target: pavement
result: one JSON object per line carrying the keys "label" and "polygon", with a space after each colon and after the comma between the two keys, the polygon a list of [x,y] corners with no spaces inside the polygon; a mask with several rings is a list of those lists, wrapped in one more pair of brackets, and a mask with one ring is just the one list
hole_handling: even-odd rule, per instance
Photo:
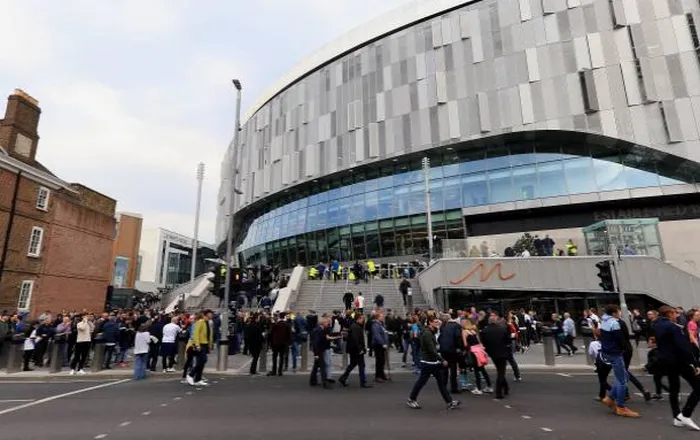
{"label": "pavement", "polygon": [[[672,426],[668,401],[646,403],[635,394],[629,406],[641,412],[642,417],[636,420],[619,418],[593,399],[597,391],[597,380],[593,374],[576,371],[561,373],[542,371],[527,371],[521,383],[511,383],[511,397],[497,402],[488,395],[476,396],[467,393],[455,397],[463,401],[460,410],[448,411],[439,396],[434,382],[430,381],[419,397],[422,410],[411,410],[404,405],[415,376],[397,374],[390,383],[378,384],[372,389],[359,389],[356,376],[351,376],[349,388],[324,389],[308,386],[308,375],[286,374],[282,377],[208,375],[211,387],[201,389],[180,384],[178,378],[154,376],[145,381],[86,379],[79,380],[3,381],[0,387],[0,438],[10,440],[147,439],[265,439],[280,437],[286,440],[303,440],[324,438],[402,440],[431,438],[538,439],[630,438],[637,440],[676,438],[693,434]],[[643,383],[651,385],[650,377],[642,377]]]}
{"label": "pavement", "polygon": [[[514,356],[521,368],[532,370],[573,370],[590,371],[594,368],[587,364],[587,356],[579,340],[579,352],[573,356],[564,355],[555,358],[555,365],[545,365],[544,348],[543,344],[534,344],[524,353],[518,353]],[[250,366],[251,358],[241,354],[229,356],[227,372],[216,372],[217,357],[214,353],[208,361],[206,372],[230,376],[247,375]],[[17,379],[21,378],[30,379],[55,378],[82,378],[86,376],[70,376],[67,368],[59,373],[49,373],[47,368],[38,368],[33,371],[8,374],[0,369],[0,381],[6,378]],[[133,371],[132,367],[124,368],[114,367],[114,369],[87,374],[89,377],[112,378],[132,377]],[[411,373],[408,369],[403,369],[402,354],[390,349],[389,356],[392,373],[398,374]],[[647,348],[642,343],[639,350],[639,362],[632,365],[641,365],[645,363]],[[342,355],[333,355],[334,370],[342,369]],[[367,363],[368,371],[374,372],[374,359],[367,357]],[[272,361],[272,355],[268,350],[267,365],[271,369]],[[410,366],[411,360],[410,353],[406,358]],[[309,369],[313,361],[309,354]],[[160,370],[160,361],[157,366]],[[632,367],[637,370],[640,367]]]}

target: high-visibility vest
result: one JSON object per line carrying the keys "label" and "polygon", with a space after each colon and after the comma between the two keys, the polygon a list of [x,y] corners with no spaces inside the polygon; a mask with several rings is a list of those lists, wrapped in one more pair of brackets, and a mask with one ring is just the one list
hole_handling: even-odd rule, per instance
{"label": "high-visibility vest", "polygon": [[368,268],[369,272],[374,272],[375,270],[375,263],[371,260],[370,259],[367,263]]}

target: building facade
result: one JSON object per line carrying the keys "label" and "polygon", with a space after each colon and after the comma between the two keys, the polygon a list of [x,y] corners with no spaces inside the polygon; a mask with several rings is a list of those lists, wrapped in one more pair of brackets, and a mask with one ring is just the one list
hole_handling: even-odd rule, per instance
{"label": "building facade", "polygon": [[[266,261],[287,267],[332,259],[402,258],[425,255],[428,247],[426,210],[432,211],[432,226],[437,255],[448,240],[469,241],[468,249],[500,254],[524,232],[551,236],[559,247],[572,238],[584,255],[581,228],[607,218],[658,218],[667,259],[692,272],[700,261],[700,238],[690,232],[700,227],[700,200],[697,183],[700,170],[700,74],[699,51],[700,3],[688,0],[427,0],[413,3],[354,30],[303,61],[277,83],[252,107],[242,128],[240,147],[230,146],[223,161],[216,242],[225,241],[227,214],[232,206],[238,255],[243,265]],[[427,207],[421,163],[429,158],[430,203]],[[231,178],[244,194],[227,199]]]}
{"label": "building facade", "polygon": [[123,288],[134,289],[140,263],[139,252],[140,248],[142,225],[143,220],[140,214],[124,213],[117,213],[116,218],[116,235],[112,250],[112,261],[111,286],[119,289]]}
{"label": "building facade", "polygon": [[[189,282],[191,277],[192,254],[194,239],[178,233],[161,228],[142,228],[139,255],[139,270],[137,276],[136,289],[145,292],[155,292],[162,289],[171,289],[181,284]],[[212,245],[199,242],[198,246],[195,276],[203,274],[207,267],[205,259],[215,257],[215,252]]]}
{"label": "building facade", "polygon": [[9,98],[4,119],[0,120],[0,181],[2,185],[0,196],[0,309],[29,311],[34,316],[45,310],[99,310],[103,307],[107,287],[110,280],[110,256],[114,234],[116,201],[82,185],[68,183],[58,178],[36,160],[38,141],[38,124],[41,111],[36,100],[21,90],[16,90]]}

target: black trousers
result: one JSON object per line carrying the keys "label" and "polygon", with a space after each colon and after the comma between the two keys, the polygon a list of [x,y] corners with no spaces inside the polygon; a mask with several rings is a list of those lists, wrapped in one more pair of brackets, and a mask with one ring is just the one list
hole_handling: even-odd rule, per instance
{"label": "black trousers", "polygon": [[319,356],[315,356],[313,365],[310,377],[310,385],[314,385],[318,384],[318,375],[320,370],[321,379],[324,385],[328,383],[328,379],[327,375],[325,359],[322,351]]}
{"label": "black trousers", "polygon": [[506,367],[508,359],[503,358],[501,359],[493,359],[494,364],[496,368],[497,372],[495,395],[496,398],[503,398],[504,396],[509,394],[509,386],[506,379]]}
{"label": "black trousers", "polygon": [[439,391],[443,399],[447,403],[451,403],[452,398],[446,387],[445,370],[441,364],[432,365],[432,364],[421,363],[421,372],[410,393],[409,398],[411,400],[417,400],[419,393],[429,380],[431,376],[435,378],[438,386]]}
{"label": "black trousers", "polygon": [[111,368],[111,362],[114,355],[115,349],[115,345],[113,344],[105,344],[104,364],[104,368],[107,369]]}
{"label": "black trousers", "polygon": [[464,364],[464,360],[458,358],[462,357],[455,353],[446,353],[441,353],[442,357],[447,361],[448,365],[446,369],[445,375],[443,375],[444,384],[447,385],[448,377],[449,375],[450,388],[452,393],[459,391],[459,385],[457,380],[458,374],[458,364]]}
{"label": "black trousers", "polygon": [[157,368],[157,365],[160,351],[161,343],[152,343],[149,345],[149,349],[147,367],[150,371],[155,372]]}
{"label": "black trousers", "polygon": [[82,370],[86,361],[91,344],[90,342],[79,342],[75,344],[74,355],[73,359],[70,366],[72,370]]}
{"label": "black trousers", "polygon": [[285,355],[288,350],[287,346],[272,346],[272,368],[271,372],[278,375],[282,375],[284,360]]}
{"label": "black trousers", "polygon": [[23,369],[24,371],[28,371],[30,370],[29,365],[30,360],[34,357],[35,350],[25,350],[23,353]]}
{"label": "black trousers", "polygon": [[199,382],[202,380],[202,376],[204,368],[208,359],[208,355],[209,351],[208,345],[202,344],[199,351],[194,352],[196,358],[196,362],[191,374],[195,382]]}
{"label": "black trousers", "polygon": [[375,365],[375,379],[380,379],[389,380],[385,372],[386,356],[386,350],[383,345],[375,344],[374,343]]}
{"label": "black trousers", "polygon": [[365,364],[364,355],[360,354],[349,354],[350,361],[348,366],[344,372],[338,380],[342,382],[347,380],[350,374],[355,367],[358,367],[359,371],[359,376],[361,385],[365,385],[366,381]]}
{"label": "black trousers", "polygon": [[[691,417],[694,410],[700,399],[700,378],[694,374],[693,370],[690,366],[669,364],[660,367],[661,374],[668,378],[669,386],[669,400],[673,416],[675,417],[682,412],[685,417]],[[679,401],[680,385],[680,378],[683,378],[690,386],[692,391],[688,398],[684,407],[681,412]]]}
{"label": "black trousers", "polygon": [[183,369],[182,378],[184,379],[188,374],[192,366],[195,356],[194,350],[190,347],[186,352],[186,358],[185,363]]}
{"label": "black trousers", "polygon": [[257,374],[257,369],[260,356],[261,352],[261,348],[259,347],[250,347],[249,350],[252,359],[249,371],[251,375]]}

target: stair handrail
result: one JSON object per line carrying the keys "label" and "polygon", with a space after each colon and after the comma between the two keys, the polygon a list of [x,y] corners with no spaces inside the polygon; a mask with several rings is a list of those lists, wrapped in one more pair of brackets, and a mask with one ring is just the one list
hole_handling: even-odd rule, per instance
{"label": "stair handrail", "polygon": [[319,302],[322,298],[324,292],[326,280],[326,277],[322,275],[321,282],[321,283],[318,294],[315,299],[314,302],[313,306],[313,310],[317,310]]}

